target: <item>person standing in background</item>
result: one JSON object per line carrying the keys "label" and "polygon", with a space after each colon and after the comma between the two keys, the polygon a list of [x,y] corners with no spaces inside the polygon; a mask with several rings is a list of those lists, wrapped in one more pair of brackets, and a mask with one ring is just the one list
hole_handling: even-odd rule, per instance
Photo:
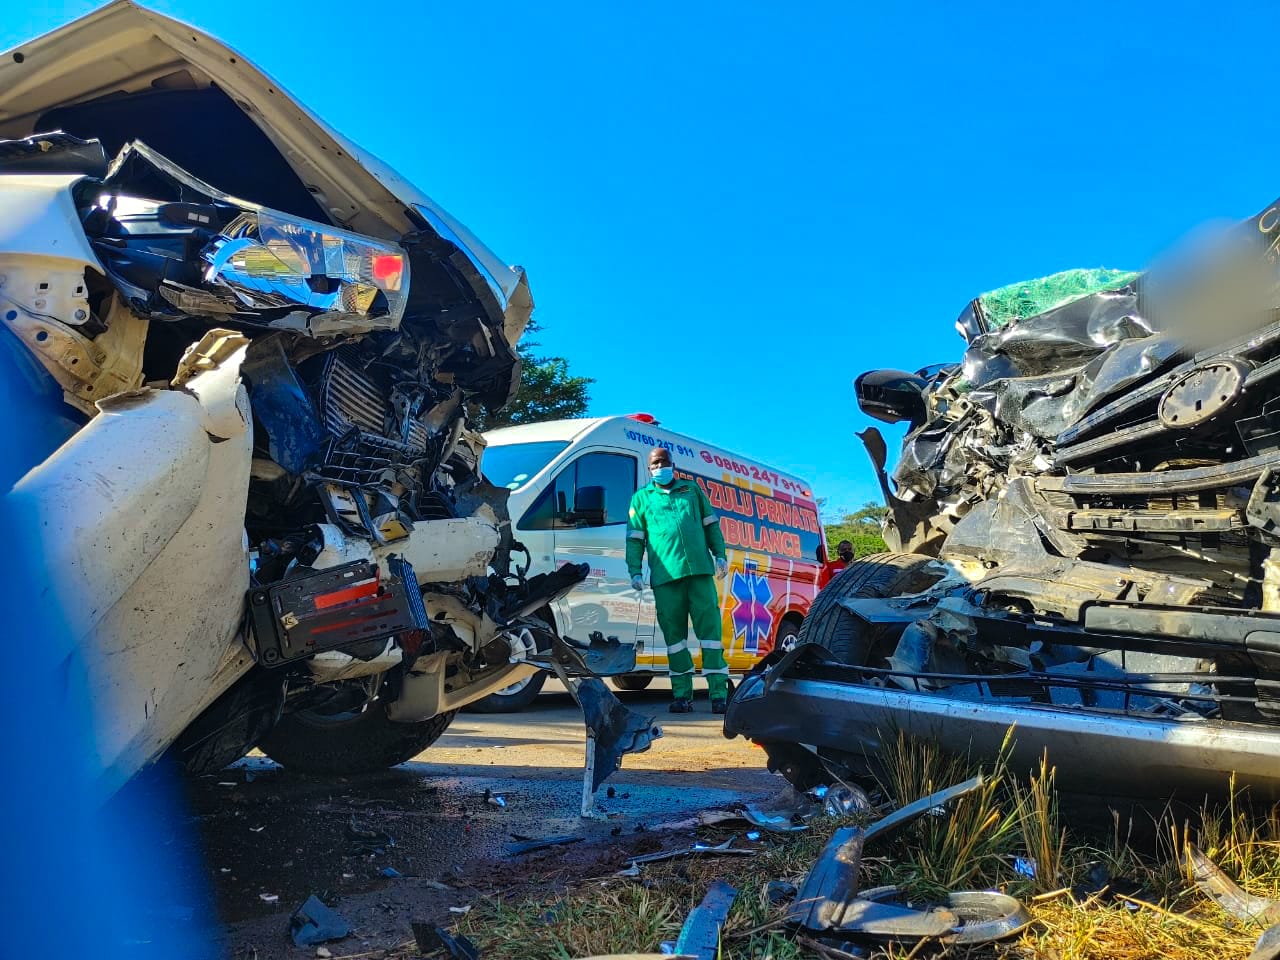
{"label": "person standing in background", "polygon": [[693,481],[675,478],[670,452],[659,447],[650,454],[649,463],[652,482],[638,490],[631,499],[627,525],[626,558],[633,590],[643,590],[642,562],[647,552],[657,620],[666,644],[673,698],[669,710],[674,713],[692,712],[694,664],[687,643],[690,620],[702,653],[702,672],[708,682],[712,713],[723,714],[727,706],[728,670],[724,657],[720,606],[714,577],[727,574],[726,548],[717,517],[706,495]]}

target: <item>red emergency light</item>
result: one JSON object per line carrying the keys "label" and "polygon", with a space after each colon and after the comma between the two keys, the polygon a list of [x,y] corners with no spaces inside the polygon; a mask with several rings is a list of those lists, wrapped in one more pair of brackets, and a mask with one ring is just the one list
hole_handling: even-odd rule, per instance
{"label": "red emergency light", "polygon": [[659,421],[652,415],[647,413],[634,413],[627,416],[627,418],[635,421],[652,425],[658,425]]}

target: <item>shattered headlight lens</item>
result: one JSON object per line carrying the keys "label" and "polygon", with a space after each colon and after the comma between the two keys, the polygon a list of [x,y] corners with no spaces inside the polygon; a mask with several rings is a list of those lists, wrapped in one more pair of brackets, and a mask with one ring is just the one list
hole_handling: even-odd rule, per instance
{"label": "shattered headlight lens", "polygon": [[326,313],[346,314],[359,318],[386,318],[396,325],[404,313],[407,298],[409,267],[406,255],[397,245],[271,211],[245,212],[233,221],[203,254],[208,264],[205,281],[226,288],[248,307],[261,310],[299,306]]}

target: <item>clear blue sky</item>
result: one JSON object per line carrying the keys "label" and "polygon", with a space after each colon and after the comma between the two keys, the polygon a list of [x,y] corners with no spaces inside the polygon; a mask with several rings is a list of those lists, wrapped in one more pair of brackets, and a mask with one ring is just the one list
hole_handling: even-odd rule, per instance
{"label": "clear blue sky", "polygon": [[[1280,194],[1280,139],[1274,47],[1280,8],[1268,3],[1020,3],[998,11],[981,4],[661,3],[633,4],[345,2],[288,0],[252,5],[158,0],[153,7],[196,24],[237,48],[340,130],[415,181],[506,258],[528,268],[546,350],[568,357],[575,372],[596,377],[592,413],[651,411],[667,425],[800,474],[840,508],[878,495],[855,431],[869,423],[856,409],[850,380],[872,366],[916,367],[959,356],[951,321],[972,295],[1003,284],[1076,266],[1140,267],[1194,224],[1212,217],[1246,217]],[[0,43],[5,49],[91,9],[95,3],[34,1],[6,5]]]}

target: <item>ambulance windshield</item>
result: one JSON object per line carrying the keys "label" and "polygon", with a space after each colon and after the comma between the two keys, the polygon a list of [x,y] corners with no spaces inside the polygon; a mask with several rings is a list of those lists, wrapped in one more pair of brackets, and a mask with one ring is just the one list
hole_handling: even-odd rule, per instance
{"label": "ambulance windshield", "polygon": [[482,472],[491,484],[513,490],[519,489],[535,476],[563,450],[568,446],[568,441],[543,441],[492,446],[487,447],[483,455]]}

